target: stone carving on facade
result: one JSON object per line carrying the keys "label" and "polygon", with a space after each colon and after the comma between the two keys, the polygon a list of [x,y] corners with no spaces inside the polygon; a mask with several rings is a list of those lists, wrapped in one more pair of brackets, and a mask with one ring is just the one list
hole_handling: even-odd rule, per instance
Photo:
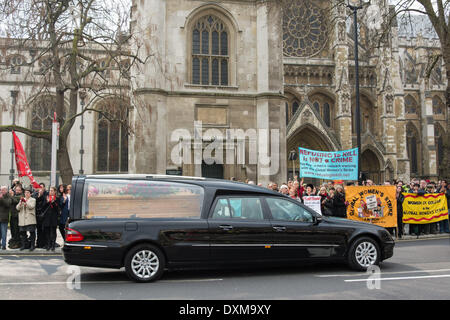
{"label": "stone carving on facade", "polygon": [[308,109],[307,109],[303,112],[301,120],[302,123],[307,123],[311,122],[312,116],[313,116],[312,112]]}
{"label": "stone carving on facade", "polygon": [[394,110],[394,96],[392,92],[392,87],[389,87],[390,89],[386,95],[385,96],[385,103],[386,109],[385,109],[387,114],[392,114]]}
{"label": "stone carving on facade", "polygon": [[345,41],[346,37],[346,25],[345,21],[340,21],[338,24],[338,40],[341,42]]}
{"label": "stone carving on facade", "polygon": [[342,92],[340,97],[341,103],[342,113],[345,114],[346,114],[350,113],[349,106],[350,95],[349,90]]}

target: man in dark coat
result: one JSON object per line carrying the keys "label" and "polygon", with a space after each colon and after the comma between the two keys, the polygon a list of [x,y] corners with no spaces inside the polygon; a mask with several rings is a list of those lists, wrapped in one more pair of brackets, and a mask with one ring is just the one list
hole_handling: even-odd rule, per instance
{"label": "man in dark coat", "polygon": [[11,238],[8,245],[10,249],[17,249],[21,247],[21,242],[19,226],[18,215],[18,211],[16,207],[19,202],[24,195],[23,194],[22,186],[20,184],[16,184],[14,188],[14,193],[11,200],[10,220],[10,224]]}
{"label": "man in dark coat", "polygon": [[48,193],[45,189],[45,185],[44,183],[40,183],[40,187],[33,195],[36,200],[36,204],[37,230],[37,236],[36,247],[38,248],[42,248],[46,247],[47,243],[47,238],[46,240],[43,224],[42,226],[43,220],[43,208],[45,200],[48,195]]}
{"label": "man in dark coat", "polygon": [[9,193],[8,192],[8,187],[6,186],[2,186],[0,192],[0,228],[1,242],[1,246],[2,250],[6,250],[6,242],[9,219],[11,204],[11,197]]}

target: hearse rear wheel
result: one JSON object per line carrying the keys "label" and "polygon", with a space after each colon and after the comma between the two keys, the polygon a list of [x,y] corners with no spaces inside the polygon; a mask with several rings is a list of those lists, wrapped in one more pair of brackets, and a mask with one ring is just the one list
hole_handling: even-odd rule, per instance
{"label": "hearse rear wheel", "polygon": [[155,246],[148,244],[142,244],[132,248],[127,254],[125,258],[125,270],[128,277],[137,282],[151,282],[160,278],[164,271],[165,263],[165,258],[160,249]]}

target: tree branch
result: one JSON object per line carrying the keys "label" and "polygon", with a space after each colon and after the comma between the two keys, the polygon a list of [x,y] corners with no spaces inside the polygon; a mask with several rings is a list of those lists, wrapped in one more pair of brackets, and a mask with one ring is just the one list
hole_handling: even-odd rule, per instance
{"label": "tree branch", "polygon": [[49,131],[33,130],[28,128],[15,125],[1,125],[0,128],[0,132],[10,132],[14,131],[26,134],[27,135],[36,138],[41,138],[46,140],[50,142],[51,140],[51,131]]}

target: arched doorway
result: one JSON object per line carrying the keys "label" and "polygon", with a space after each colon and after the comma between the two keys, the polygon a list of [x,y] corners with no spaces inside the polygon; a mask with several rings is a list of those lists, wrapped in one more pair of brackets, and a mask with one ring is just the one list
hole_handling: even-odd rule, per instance
{"label": "arched doorway", "polygon": [[365,174],[366,181],[368,179],[372,180],[375,184],[381,184],[381,171],[380,162],[375,152],[369,149],[367,149],[362,153],[361,158],[361,168],[362,173]]}
{"label": "arched doorway", "polygon": [[203,161],[202,164],[201,168],[202,172],[202,177],[209,178],[220,179],[224,179],[224,168],[223,164],[219,164],[215,163],[209,165]]}
{"label": "arched doorway", "polygon": [[[324,151],[334,151],[333,146],[329,143],[327,138],[316,128],[309,124],[305,124],[299,128],[288,138],[287,145],[287,155],[289,156],[290,151],[295,151],[298,156],[298,148],[300,147],[309,149],[313,150]],[[293,162],[288,160],[287,166],[288,170],[288,179],[292,179],[294,175],[294,169],[295,171],[295,175],[299,176],[299,167],[300,167],[298,158]],[[320,179],[308,178],[304,178],[304,183],[313,183],[317,188],[322,181]]]}

